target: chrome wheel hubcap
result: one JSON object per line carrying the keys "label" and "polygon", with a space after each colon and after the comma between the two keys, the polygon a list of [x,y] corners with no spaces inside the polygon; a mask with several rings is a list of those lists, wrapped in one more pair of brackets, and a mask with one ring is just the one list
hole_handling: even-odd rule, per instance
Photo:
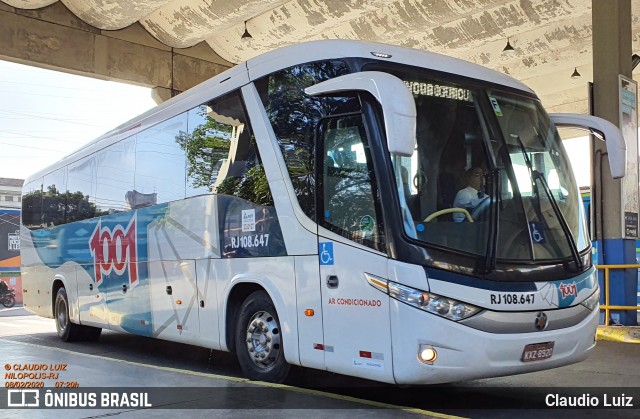
{"label": "chrome wheel hubcap", "polygon": [[261,369],[268,369],[278,358],[281,348],[281,342],[279,326],[274,316],[265,311],[260,311],[253,315],[248,324],[246,332],[246,344],[250,359]]}

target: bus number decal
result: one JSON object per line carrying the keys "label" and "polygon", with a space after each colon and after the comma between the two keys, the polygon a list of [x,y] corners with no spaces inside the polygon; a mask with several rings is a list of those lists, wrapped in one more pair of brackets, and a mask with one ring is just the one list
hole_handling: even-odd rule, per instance
{"label": "bus number decal", "polygon": [[528,294],[517,294],[502,293],[498,294],[490,294],[490,304],[510,304],[514,305],[519,304],[534,304],[535,294],[532,293]]}
{"label": "bus number decal", "polygon": [[240,248],[249,248],[264,247],[268,246],[269,234],[258,234],[254,235],[247,235],[234,237],[230,237],[231,243],[231,247],[235,249]]}
{"label": "bus number decal", "polygon": [[129,281],[131,285],[135,285],[138,279],[137,272],[136,216],[135,214],[125,229],[121,225],[117,225],[112,231],[107,227],[102,228],[99,220],[89,242],[90,251],[94,259],[94,266],[96,285],[102,284],[103,275],[109,275],[113,270],[118,275],[123,275],[128,267],[129,275]]}

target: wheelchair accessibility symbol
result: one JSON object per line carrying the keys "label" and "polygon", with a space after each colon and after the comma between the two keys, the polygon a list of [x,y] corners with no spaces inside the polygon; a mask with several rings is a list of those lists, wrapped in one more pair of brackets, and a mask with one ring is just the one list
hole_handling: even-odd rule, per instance
{"label": "wheelchair accessibility symbol", "polygon": [[535,244],[536,243],[541,244],[545,242],[545,240],[540,223],[536,222],[531,222],[529,223],[530,229],[530,233],[531,237]]}
{"label": "wheelchair accessibility symbol", "polygon": [[319,244],[319,255],[320,265],[334,265],[333,248],[333,242],[324,242]]}

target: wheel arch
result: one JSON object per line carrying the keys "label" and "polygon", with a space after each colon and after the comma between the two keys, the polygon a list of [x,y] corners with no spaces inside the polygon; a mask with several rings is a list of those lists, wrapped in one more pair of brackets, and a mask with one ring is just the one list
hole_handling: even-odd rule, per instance
{"label": "wheel arch", "polygon": [[53,282],[51,286],[51,312],[54,317],[55,315],[54,310],[57,293],[60,288],[64,287],[66,291],[68,300],[69,310],[69,316],[70,320],[77,324],[80,324],[77,295],[77,291],[74,286],[75,285],[74,276],[69,277],[61,272],[59,272],[54,275]]}
{"label": "wheel arch", "polygon": [[[288,363],[299,365],[297,327],[297,320],[295,316],[295,295],[290,303],[286,303],[281,293],[277,290],[275,285],[264,278],[259,278],[242,275],[238,275],[232,280],[225,298],[223,329],[224,343],[230,352],[235,352],[235,334],[236,324],[240,308],[247,297],[252,293],[256,291],[265,291],[271,300],[275,308],[280,324],[284,348],[284,355]],[[288,311],[293,310],[293,315]]]}
{"label": "wheel arch", "polygon": [[64,280],[64,276],[57,274],[59,275],[55,275],[54,280],[52,284],[51,295],[51,311],[52,317],[55,317],[55,303],[57,295],[59,289],[65,287],[63,288],[67,289],[67,287]]}

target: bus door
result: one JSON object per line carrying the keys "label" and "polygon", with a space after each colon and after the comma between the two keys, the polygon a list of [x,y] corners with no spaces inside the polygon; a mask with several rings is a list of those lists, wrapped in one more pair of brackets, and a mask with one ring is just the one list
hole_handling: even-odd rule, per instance
{"label": "bus door", "polygon": [[319,234],[318,239],[325,361],[328,370],[365,378],[393,382],[389,308],[388,296],[369,285],[367,278],[387,278],[387,258],[384,252],[384,238],[380,211],[374,200],[376,186],[361,113],[330,117],[320,123],[318,134],[320,153],[317,153]]}

